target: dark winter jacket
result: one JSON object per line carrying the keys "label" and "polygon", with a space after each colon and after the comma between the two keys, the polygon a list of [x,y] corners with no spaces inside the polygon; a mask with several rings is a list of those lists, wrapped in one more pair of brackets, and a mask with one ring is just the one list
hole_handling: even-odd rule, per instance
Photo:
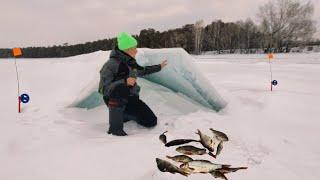
{"label": "dark winter jacket", "polygon": [[[137,78],[146,75],[157,72],[161,70],[161,65],[147,66],[143,67],[137,64],[136,60],[124,52],[120,50],[116,47],[110,54],[109,60],[105,63],[100,71],[100,75],[99,92],[104,96],[108,97],[110,93],[117,85],[122,84],[126,84],[126,79],[129,77]],[[139,96],[140,88],[137,83],[132,87],[130,87],[130,93],[133,95]]]}

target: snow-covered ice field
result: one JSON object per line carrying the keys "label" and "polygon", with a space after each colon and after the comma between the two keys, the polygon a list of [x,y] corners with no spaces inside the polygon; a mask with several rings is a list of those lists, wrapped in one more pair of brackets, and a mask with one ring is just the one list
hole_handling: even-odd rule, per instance
{"label": "snow-covered ice field", "polygon": [[265,55],[238,55],[194,56],[197,67],[228,103],[227,107],[218,113],[195,104],[184,97],[165,88],[142,79],[138,80],[142,88],[141,97],[154,111],[158,118],[158,125],[152,129],[145,129],[133,122],[125,123],[125,129],[131,136],[125,137],[115,137],[106,134],[108,111],[105,105],[89,110],[70,107],[73,102],[83,96],[89,87],[93,87],[99,77],[98,73],[102,65],[107,59],[107,52],[100,52],[67,58],[55,59],[18,59],[18,65],[22,92],[28,92],[32,100],[24,106],[21,114],[17,113],[17,89],[14,59],[0,59],[0,176],[0,180],[81,180],[132,179],[136,180],[197,179],[214,179],[209,174],[192,175],[187,178],[180,175],[158,172],[155,161],[156,157],[163,158],[167,155],[175,155],[174,148],[165,148],[158,139],[159,134],[166,130],[168,139],[179,138],[197,138],[196,129],[209,133],[209,126],[229,134],[230,141],[225,144],[221,155],[213,162],[229,164],[236,166],[248,166],[250,169],[228,174],[229,179],[245,180],[252,179],[268,180],[281,179],[299,180],[303,179],[316,180],[320,178],[320,124],[319,120],[320,106],[320,53],[302,54],[276,54],[272,64],[274,77],[279,83],[271,93],[269,87],[270,78],[268,62]]}

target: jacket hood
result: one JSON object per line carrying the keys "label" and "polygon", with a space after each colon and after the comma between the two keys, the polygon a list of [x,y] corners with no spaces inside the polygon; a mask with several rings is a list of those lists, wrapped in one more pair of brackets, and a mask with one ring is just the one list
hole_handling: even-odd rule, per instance
{"label": "jacket hood", "polygon": [[114,58],[124,62],[128,62],[132,60],[136,61],[135,60],[135,59],[123,51],[118,48],[118,46],[117,46],[111,51],[110,56],[110,58]]}

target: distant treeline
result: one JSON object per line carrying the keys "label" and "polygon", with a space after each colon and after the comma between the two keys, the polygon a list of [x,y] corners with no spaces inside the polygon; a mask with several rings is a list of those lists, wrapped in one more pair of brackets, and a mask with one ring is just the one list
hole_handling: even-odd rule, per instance
{"label": "distant treeline", "polygon": [[[182,27],[162,32],[157,31],[153,29],[147,29],[141,30],[139,35],[135,35],[139,43],[138,47],[157,48],[162,48],[181,47],[190,53],[198,54],[202,51],[215,51],[230,50],[231,53],[238,49],[244,50],[255,49],[262,49],[267,50],[273,47],[273,51],[280,52],[285,52],[292,47],[300,45],[320,45],[320,41],[287,41],[282,43],[280,42],[277,47],[270,46],[267,35],[261,32],[256,24],[252,20],[248,19],[246,21],[230,22],[226,23],[220,20],[212,22],[212,23],[205,26],[201,25],[203,23],[188,24]],[[64,45],[45,47],[32,47],[22,48],[23,54],[22,58],[43,58],[66,57],[83,54],[94,52],[100,50],[109,50],[113,49],[116,43],[116,38],[111,38],[82,44],[70,45],[66,43]],[[0,58],[8,58],[12,57],[11,49],[0,49]],[[196,30],[200,28],[200,32]]]}

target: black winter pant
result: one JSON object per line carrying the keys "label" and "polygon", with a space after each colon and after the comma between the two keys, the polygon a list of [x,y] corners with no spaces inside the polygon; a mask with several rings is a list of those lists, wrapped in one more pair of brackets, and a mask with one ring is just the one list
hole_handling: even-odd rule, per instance
{"label": "black winter pant", "polygon": [[130,91],[129,87],[123,84],[116,86],[110,94],[109,97],[104,97],[104,101],[105,103],[109,108],[109,113],[112,105],[110,103],[114,101],[117,103],[116,106],[124,107],[123,116],[124,117],[123,122],[128,122],[126,121],[134,120],[139,124],[145,127],[152,127],[156,125],[157,123],[157,118],[151,109],[141,100],[140,100],[138,96],[130,95]]}

